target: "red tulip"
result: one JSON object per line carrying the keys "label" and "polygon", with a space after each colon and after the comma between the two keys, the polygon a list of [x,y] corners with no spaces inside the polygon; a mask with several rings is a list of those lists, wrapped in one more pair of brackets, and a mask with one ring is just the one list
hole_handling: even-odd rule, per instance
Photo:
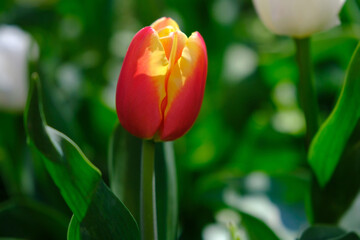
{"label": "red tulip", "polygon": [[207,71],[207,53],[204,41],[200,33],[194,32],[189,38],[181,32],[176,22],[170,18],[163,17],[154,22],[151,26],[141,29],[134,37],[129,47],[123,63],[117,86],[116,99],[117,112],[121,125],[132,134],[140,138],[167,141],[176,139],[184,135],[191,127],[195,121],[200,109],[204,93]]}

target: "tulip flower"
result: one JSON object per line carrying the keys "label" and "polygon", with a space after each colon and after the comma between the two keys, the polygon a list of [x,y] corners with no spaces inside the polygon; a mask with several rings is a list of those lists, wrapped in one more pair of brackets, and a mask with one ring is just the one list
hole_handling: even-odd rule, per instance
{"label": "tulip flower", "polygon": [[253,0],[257,12],[261,19],[268,29],[277,34],[281,35],[285,35],[297,38],[302,38],[307,37],[315,33],[329,29],[340,24],[340,21],[338,15],[345,1],[346,0]]}
{"label": "tulip flower", "polygon": [[26,103],[28,88],[28,71],[27,69],[28,55],[31,49],[33,42],[29,34],[28,34],[19,28],[14,26],[4,25],[0,27],[0,108],[9,111],[23,111]]}
{"label": "tulip flower", "polygon": [[205,87],[207,72],[207,53],[204,41],[200,33],[195,32],[189,37],[180,31],[178,24],[170,18],[162,17],[151,25],[140,30],[134,37],[129,47],[123,63],[116,91],[116,108],[120,123],[132,134],[142,139],[153,139],[157,141],[170,141],[178,138],[185,134],[192,126],[200,110]]}

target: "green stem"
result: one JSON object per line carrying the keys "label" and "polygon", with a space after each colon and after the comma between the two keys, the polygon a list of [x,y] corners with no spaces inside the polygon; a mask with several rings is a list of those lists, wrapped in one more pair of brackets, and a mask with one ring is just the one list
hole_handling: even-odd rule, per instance
{"label": "green stem", "polygon": [[173,146],[173,142],[163,142],[164,146],[165,160],[166,170],[167,188],[167,213],[166,217],[167,221],[167,234],[166,239],[176,239],[177,234],[178,214],[178,207],[177,190],[178,192],[177,185],[177,181],[176,168],[174,152]]}
{"label": "green stem", "polygon": [[318,105],[316,95],[314,88],[314,82],[312,72],[312,68],[310,52],[310,38],[298,39],[295,38],[294,40],[296,44],[296,56],[299,72],[299,89],[298,87],[300,101],[300,105],[304,112],[306,123],[306,137],[307,147],[310,144],[312,139],[315,135],[319,127],[318,114]]}
{"label": "green stem", "polygon": [[155,153],[155,144],[153,141],[143,140],[142,148],[141,169],[141,183],[140,206],[141,222],[140,226],[142,235],[142,240],[157,240],[157,229],[156,212],[155,189],[154,159]]}

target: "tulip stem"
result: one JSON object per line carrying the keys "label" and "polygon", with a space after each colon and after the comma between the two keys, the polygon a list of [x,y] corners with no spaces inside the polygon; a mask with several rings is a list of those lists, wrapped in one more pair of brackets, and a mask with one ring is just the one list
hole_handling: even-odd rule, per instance
{"label": "tulip stem", "polygon": [[156,212],[155,189],[155,174],[154,170],[155,148],[155,143],[151,140],[143,140],[142,145],[141,170],[141,178],[140,207],[141,221],[140,228],[141,230],[142,240],[157,240],[157,223]]}
{"label": "tulip stem", "polygon": [[314,81],[312,73],[312,67],[310,51],[310,38],[306,38],[300,39],[295,38],[294,40],[296,44],[296,56],[299,73],[299,85],[298,89],[300,101],[300,105],[304,112],[306,124],[306,140],[307,146],[309,146],[319,127],[318,114],[318,106],[317,99],[314,87]]}

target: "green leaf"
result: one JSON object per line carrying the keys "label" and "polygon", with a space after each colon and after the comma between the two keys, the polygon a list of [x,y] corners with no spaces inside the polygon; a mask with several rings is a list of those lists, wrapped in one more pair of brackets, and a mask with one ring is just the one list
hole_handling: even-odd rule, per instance
{"label": "green leaf", "polygon": [[103,181],[97,186],[97,187],[93,198],[86,215],[82,222],[80,224],[81,239],[112,239],[116,240],[119,239],[140,240],[140,233],[137,225],[128,209],[122,205],[118,198],[113,194]]}
{"label": "green leaf", "polygon": [[331,114],[322,126],[312,141],[309,152],[308,160],[314,171],[321,186],[323,187],[330,179],[337,165],[347,143],[360,117],[360,67],[360,43],[355,51],[349,66],[341,94],[334,109]]}
{"label": "green leaf", "polygon": [[133,218],[125,207],[119,207],[119,200],[115,196],[102,181],[98,186],[95,193],[86,215],[81,224],[74,215],[71,220],[68,231],[68,240],[93,239],[140,239],[139,231],[135,221],[128,221]]}
{"label": "green leaf", "polygon": [[80,231],[80,224],[76,217],[73,215],[70,221],[68,228],[67,236],[67,240],[81,240]]}
{"label": "green leaf", "polygon": [[325,226],[314,226],[310,227],[304,231],[299,240],[359,240],[360,238],[353,232],[349,232],[349,233],[342,229],[334,226],[327,226],[323,225]]}
{"label": "green leaf", "polygon": [[[8,113],[5,113],[0,110],[0,165],[1,177],[3,181],[6,188],[7,193],[11,195],[19,195],[25,192],[29,193],[29,189],[21,182],[23,175],[27,170],[24,166],[27,160],[24,153],[27,150],[24,148],[26,145],[24,133],[21,123],[23,116],[21,115],[16,115]],[[33,181],[32,177],[29,177],[29,184]],[[27,172],[30,176],[31,176],[31,173]]]}
{"label": "green leaf", "polygon": [[70,224],[69,235],[73,239],[78,239],[78,221],[80,224],[80,229],[81,239],[114,239],[137,240],[141,238],[137,224],[128,210],[116,196],[110,191],[101,178],[101,172],[94,166],[87,159],[76,144],[63,134],[48,126],[46,124],[42,111],[39,80],[35,78],[32,82],[29,94],[28,104],[26,109],[25,118],[25,124],[28,134],[29,140],[38,150],[42,156],[46,167],[52,178],[60,190],[62,195],[75,216]]}
{"label": "green leaf", "polygon": [[46,125],[46,122],[42,112],[42,104],[40,100],[40,85],[39,80],[34,80],[30,88],[29,97],[25,114],[25,124],[30,142],[36,147],[43,157],[45,165],[55,183],[59,188],[64,199],[77,218],[80,220],[86,215],[87,208],[90,203],[94,188],[101,179],[101,173],[85,156],[74,142],[66,136],[54,129]]}
{"label": "green leaf", "polygon": [[249,239],[254,240],[264,240],[262,239],[271,240],[280,240],[280,238],[262,221],[257,218],[250,215],[244,212],[240,211],[239,210],[239,214],[241,215],[241,223],[245,228],[249,237]]}
{"label": "green leaf", "polygon": [[175,160],[172,142],[165,142],[156,144],[155,159],[156,198],[158,226],[158,239],[160,240],[177,239],[178,215],[177,183],[177,178]]}
{"label": "green leaf", "polygon": [[29,199],[18,201],[12,200],[1,204],[0,209],[0,237],[26,238],[35,239],[49,239],[60,240],[65,238],[66,234],[66,228],[68,220],[66,216],[52,208]]}
{"label": "green leaf", "polygon": [[140,173],[141,151],[142,141],[129,133],[119,124],[115,127],[110,144],[108,167],[111,189],[114,193],[129,209],[132,214],[139,223],[140,219],[140,208],[139,210],[140,202],[139,203],[140,196],[140,174],[133,174],[136,173]]}
{"label": "green leaf", "polygon": [[344,213],[351,205],[358,193],[360,188],[360,142],[355,143],[347,146],[331,179],[325,187],[320,187],[317,181],[312,181],[311,190],[311,202],[312,210],[311,223],[336,224]]}
{"label": "green leaf", "polygon": [[[123,201],[135,218],[139,221],[140,211],[139,206],[140,190],[140,176],[133,172],[140,172],[142,141],[128,133],[121,125],[117,125],[114,130],[110,145],[109,158],[109,165],[110,185],[113,192]],[[177,235],[178,219],[176,168],[172,142],[156,143],[155,160],[156,198],[158,229],[158,240],[176,239]]]}

